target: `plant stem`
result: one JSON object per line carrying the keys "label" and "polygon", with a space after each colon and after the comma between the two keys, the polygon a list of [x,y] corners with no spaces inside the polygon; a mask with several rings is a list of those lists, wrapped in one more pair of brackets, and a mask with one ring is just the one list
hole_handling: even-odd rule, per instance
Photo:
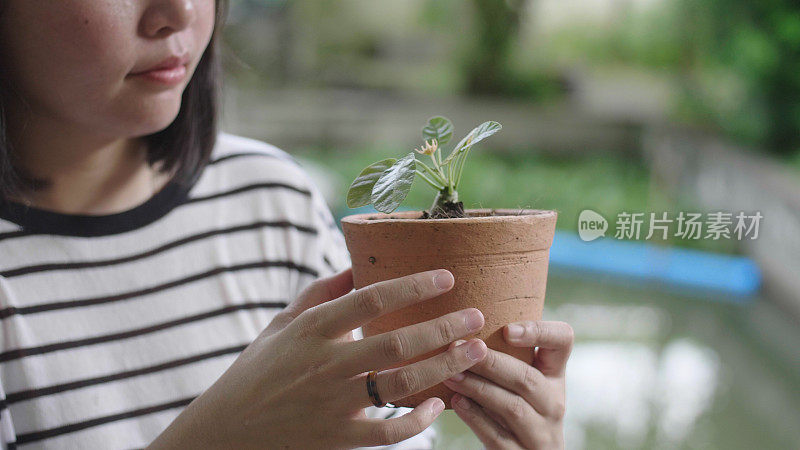
{"label": "plant stem", "polygon": [[451,202],[455,203],[458,202],[458,194],[456,190],[452,190],[448,187],[440,190],[437,194],[430,209],[429,213],[432,215],[437,208],[444,209],[444,204],[447,202]]}
{"label": "plant stem", "polygon": [[446,187],[442,186],[428,178],[424,173],[418,170],[416,170],[416,174],[418,175],[424,180],[431,186],[435,189],[437,190],[441,190],[445,188]]}
{"label": "plant stem", "polygon": [[448,171],[448,179],[447,177],[448,183],[448,187],[452,190],[454,191],[455,189],[453,178],[454,171],[453,170],[452,161],[447,165]]}
{"label": "plant stem", "polygon": [[[441,168],[441,165],[437,161],[435,153],[431,153],[431,157],[434,167],[437,171],[439,175],[444,179],[442,180],[447,180],[447,178]],[[445,183],[448,184],[450,183]]]}
{"label": "plant stem", "polygon": [[429,173],[431,177],[435,179],[440,185],[445,186],[449,184],[441,175],[432,169],[423,162],[419,160],[416,160],[416,163],[422,166],[424,170],[425,170]]}
{"label": "plant stem", "polygon": [[464,165],[471,146],[467,146],[463,154],[458,160],[458,168],[455,181],[454,190],[459,186],[463,170]]}

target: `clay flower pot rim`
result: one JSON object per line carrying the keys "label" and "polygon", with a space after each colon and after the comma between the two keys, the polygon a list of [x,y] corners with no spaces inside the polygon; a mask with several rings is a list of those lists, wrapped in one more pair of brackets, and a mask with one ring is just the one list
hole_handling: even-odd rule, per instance
{"label": "clay flower pot rim", "polygon": [[458,218],[434,219],[422,219],[418,218],[422,213],[422,211],[403,211],[386,214],[377,212],[349,215],[342,218],[340,221],[359,225],[373,223],[398,222],[398,220],[404,223],[429,223],[433,222],[443,224],[447,223],[468,222],[480,222],[507,221],[512,220],[516,217],[523,219],[530,216],[540,216],[543,218],[550,216],[556,216],[556,211],[552,210],[524,209],[494,209],[485,208],[481,209],[468,209],[464,211],[470,217]]}

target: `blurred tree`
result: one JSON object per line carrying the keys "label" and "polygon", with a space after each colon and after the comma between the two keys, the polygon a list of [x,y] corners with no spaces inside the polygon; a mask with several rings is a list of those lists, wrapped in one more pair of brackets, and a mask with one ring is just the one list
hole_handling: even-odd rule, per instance
{"label": "blurred tree", "polygon": [[518,42],[523,19],[531,2],[524,0],[472,0],[473,18],[470,33],[458,30],[459,34],[469,34],[473,36],[463,57],[464,87],[467,94],[494,95],[541,100],[557,97],[567,88],[561,74],[522,69],[511,60],[512,49]]}
{"label": "blurred tree", "polygon": [[466,88],[468,92],[479,94],[492,94],[504,91],[509,80],[508,54],[512,43],[516,37],[519,30],[520,18],[527,0],[472,0],[475,12],[474,21],[475,37],[472,48],[465,62],[466,78]]}

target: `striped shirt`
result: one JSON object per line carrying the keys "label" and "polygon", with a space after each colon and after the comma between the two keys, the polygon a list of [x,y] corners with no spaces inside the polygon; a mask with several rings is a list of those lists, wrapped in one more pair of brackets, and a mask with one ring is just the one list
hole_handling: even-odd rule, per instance
{"label": "striped shirt", "polygon": [[[188,188],[170,182],[145,202],[124,212],[100,216],[62,214],[30,207],[23,216],[23,206],[12,202],[0,207],[0,448],[38,448],[125,449],[146,447],[197,396],[214,383],[278,312],[315,278],[330,275],[350,265],[342,236],[318,188],[291,156],[267,143],[222,132],[218,136],[210,162]],[[431,428],[390,448],[432,448],[436,431]],[[399,416],[410,408],[366,408],[368,417]]]}

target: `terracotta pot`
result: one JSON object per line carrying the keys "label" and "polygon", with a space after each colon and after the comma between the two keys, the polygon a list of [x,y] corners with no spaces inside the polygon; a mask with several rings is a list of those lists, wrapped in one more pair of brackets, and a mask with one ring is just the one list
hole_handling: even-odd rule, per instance
{"label": "terracotta pot", "polygon": [[[451,219],[418,219],[422,212],[416,211],[351,215],[342,219],[343,231],[352,262],[355,287],[359,288],[377,282],[432,269],[445,268],[454,274],[455,284],[452,290],[442,295],[382,316],[362,327],[365,338],[409,325],[433,319],[448,313],[470,307],[479,308],[485,317],[485,325],[481,331],[464,339],[475,337],[483,339],[488,347],[514,356],[528,363],[533,362],[533,348],[512,347],[506,343],[501,329],[509,323],[522,320],[540,320],[544,302],[550,246],[553,240],[557,215],[555,211],[529,210],[499,210],[477,209],[466,211],[468,217]],[[414,407],[426,399],[435,396],[445,401],[446,408],[451,409],[450,400],[454,392],[442,383],[426,390],[391,403],[397,406]],[[438,349],[393,367],[409,364],[447,350],[447,345]]]}

